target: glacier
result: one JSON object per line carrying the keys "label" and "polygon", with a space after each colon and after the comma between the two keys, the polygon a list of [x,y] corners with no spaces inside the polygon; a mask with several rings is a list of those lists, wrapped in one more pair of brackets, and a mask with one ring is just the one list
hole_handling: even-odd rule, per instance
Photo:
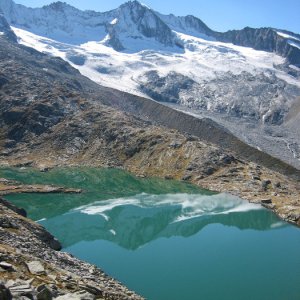
{"label": "glacier", "polygon": [[[300,100],[300,69],[298,63],[291,63],[289,59],[297,62],[300,36],[283,30],[271,29],[254,30],[246,28],[235,36],[236,32],[218,33],[213,31],[199,19],[193,16],[178,17],[173,15],[163,15],[136,1],[130,1],[113,10],[106,12],[82,11],[62,2],[56,2],[41,8],[33,9],[15,3],[11,0],[0,0],[0,8],[17,37],[19,43],[50,55],[59,57],[67,61],[84,75],[101,85],[162,102],[172,107],[200,117],[206,116],[218,121],[247,143],[300,167],[300,135],[297,130],[298,114],[294,115],[289,119],[290,113]],[[256,48],[265,48],[265,44],[257,45],[257,40],[264,34],[266,39],[277,39],[276,44],[280,45],[280,49],[261,50]],[[251,39],[247,38],[250,33],[255,34],[253,47],[237,45],[250,43]],[[281,49],[286,47],[293,55],[290,59]],[[226,41],[230,35],[235,35],[231,42]],[[246,38],[240,38],[244,33]]]}

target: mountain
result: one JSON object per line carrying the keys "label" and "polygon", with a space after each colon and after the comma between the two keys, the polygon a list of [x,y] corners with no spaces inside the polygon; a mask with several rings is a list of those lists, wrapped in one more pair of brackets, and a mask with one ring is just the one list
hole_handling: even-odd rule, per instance
{"label": "mountain", "polygon": [[[297,224],[300,171],[269,155],[243,143],[222,126],[207,118],[200,119],[178,111],[148,99],[101,86],[83,76],[74,68],[62,59],[44,54],[33,49],[19,44],[1,35],[0,40],[0,75],[1,79],[0,98],[0,165],[26,167],[31,166],[46,170],[50,167],[67,166],[79,166],[116,167],[123,168],[136,174],[185,180],[216,191],[225,191],[256,202],[270,198],[273,204],[269,206],[283,218]],[[290,114],[290,120],[298,117]]]}
{"label": "mountain", "polygon": [[69,43],[77,45],[90,41],[102,41],[103,44],[110,46],[119,51],[124,50],[133,51],[133,47],[139,50],[145,45],[138,45],[141,39],[147,40],[150,39],[149,44],[155,42],[166,47],[181,47],[177,42],[176,36],[171,30],[153,11],[136,1],[128,2],[120,6],[119,8],[106,13],[99,13],[91,11],[81,11],[63,2],[56,2],[38,9],[31,9],[22,5],[16,4],[11,0],[1,0],[0,6],[10,24],[22,28],[38,35],[45,36],[60,42]]}
{"label": "mountain", "polygon": [[98,84],[155,100],[199,118],[208,117],[226,128],[246,143],[279,158],[300,169],[300,134],[297,129],[297,117],[290,118],[292,108],[297,105],[300,94],[299,35],[294,33],[272,28],[253,29],[249,28],[222,33],[213,31],[199,19],[193,16],[178,17],[173,15],[163,15],[136,1],[130,1],[111,11],[102,13],[91,11],[81,11],[65,3],[56,2],[38,9],[32,9],[15,3],[11,0],[0,0],[0,6],[20,43],[45,53],[62,58]]}
{"label": "mountain", "polygon": [[[135,51],[143,49],[151,49],[155,46],[183,47],[182,41],[176,37],[176,31],[191,36],[210,39],[270,52],[274,52],[286,58],[289,63],[296,65],[300,65],[300,35],[288,31],[269,28],[260,28],[256,29],[247,27],[241,30],[234,30],[222,33],[213,31],[199,19],[191,15],[180,17],[172,15],[164,15],[157,12],[137,1],[130,1],[111,11],[103,13],[91,11],[81,11],[63,2],[55,2],[42,8],[32,9],[15,3],[11,0],[0,0],[0,7],[9,23],[13,25],[39,35],[45,36],[60,42],[75,44],[80,44],[91,41],[101,41],[119,51]],[[154,39],[158,44],[153,43]]]}
{"label": "mountain", "polygon": [[286,58],[289,63],[296,66],[300,66],[300,35],[284,30],[279,30],[271,28],[253,28],[247,27],[241,30],[236,30],[228,31],[224,33],[215,33],[215,37],[221,41],[233,43],[233,44],[247,47],[251,47],[257,50],[261,50],[270,52],[274,52]]}
{"label": "mountain", "polygon": [[39,51],[62,58],[98,84],[152,99],[199,118],[208,117],[225,127],[245,142],[282,159],[296,167],[300,167],[300,135],[297,129],[297,117],[290,118],[291,109],[297,105],[300,94],[300,69],[289,61],[297,61],[297,43],[299,35],[280,30],[269,28],[254,29],[246,28],[242,30],[219,33],[212,30],[199,19],[193,16],[179,17],[172,15],[163,15],[136,1],[130,1],[111,11],[103,13],[88,11],[81,11],[65,3],[56,2],[38,9],[32,9],[16,4],[11,0],[0,0],[0,7],[18,38],[19,43],[32,47]]}
{"label": "mountain", "polygon": [[206,24],[199,19],[191,15],[185,16],[176,16],[172,14],[168,15],[164,15],[159,13],[160,12],[156,12],[160,19],[164,21],[173,31],[177,32],[181,32],[191,36],[200,37],[198,38],[214,39],[215,32],[209,28]]}
{"label": "mountain", "polygon": [[300,66],[300,35],[289,31],[273,28],[253,28],[247,27],[240,30],[230,30],[226,32],[217,32],[212,30],[204,23],[199,19],[193,16],[177,17],[173,15],[164,15],[157,13],[160,18],[173,30],[177,32],[181,32],[192,36],[224,42],[246,47],[250,47],[254,49],[275,53],[287,59],[287,62],[296,66]]}

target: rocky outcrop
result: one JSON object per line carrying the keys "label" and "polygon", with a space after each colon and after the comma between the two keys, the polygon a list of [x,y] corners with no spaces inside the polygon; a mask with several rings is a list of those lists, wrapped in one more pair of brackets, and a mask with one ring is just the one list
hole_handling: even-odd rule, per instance
{"label": "rocky outcrop", "polygon": [[11,208],[11,204],[7,205],[5,200],[0,199],[0,279],[0,299],[92,299],[143,299],[134,293],[129,291],[119,283],[106,275],[100,270],[94,266],[83,262],[66,253],[55,251],[60,249],[58,241],[48,232],[41,226],[18,214]]}
{"label": "rocky outcrop", "polygon": [[[119,7],[118,12],[118,16],[119,18],[115,25],[118,26],[119,31],[125,31],[124,25],[127,23],[123,22],[130,19],[132,23],[137,27],[138,31],[144,36],[149,38],[153,38],[162,44],[168,46],[173,46],[175,37],[170,28],[150,9],[144,5],[137,1],[129,1]],[[128,21],[127,25],[128,27]]]}
{"label": "rocky outcrop", "polygon": [[208,26],[195,16],[177,17],[173,15],[164,15],[157,13],[160,18],[171,28],[176,31],[197,36],[224,42],[227,43],[232,43],[236,45],[248,47],[258,50],[277,53],[279,55],[286,58],[288,63],[296,65],[296,66],[300,65],[300,35],[289,31],[277,29],[269,27],[261,28],[254,28],[246,27],[240,30],[230,30],[226,32],[218,32],[211,30]]}
{"label": "rocky outcrop", "polygon": [[[214,36],[219,40],[225,42],[234,43],[232,44],[253,48],[257,50],[261,50],[270,52],[274,52],[286,58],[289,63],[296,65],[300,65],[300,35],[295,34],[291,32],[281,30],[277,30],[272,28],[253,28],[247,27],[241,30],[234,30],[228,31],[224,33],[215,33]],[[291,37],[290,39],[286,38],[276,32],[282,32]],[[299,44],[299,47],[294,46],[289,42],[294,41]]]}
{"label": "rocky outcrop", "polygon": [[4,36],[2,37],[9,39],[10,41],[17,42],[17,38],[13,31],[11,29],[7,21],[4,16],[3,12],[2,11],[0,7],[0,34]]}
{"label": "rocky outcrop", "polygon": [[193,36],[209,38],[213,38],[214,32],[214,31],[209,28],[205,23],[198,18],[192,15],[184,16],[176,16],[172,14],[168,15],[164,15],[159,13],[160,12],[156,12],[160,19],[164,21],[171,29],[178,32],[182,32],[186,34],[189,34]]}
{"label": "rocky outcrop", "polygon": [[[22,193],[80,193],[83,191],[80,189],[76,189],[60,187],[52,185],[39,185],[41,184],[29,185],[23,184],[17,181],[9,180],[2,178],[0,178],[0,196],[4,195]],[[46,168],[42,168],[41,171],[42,171]]]}

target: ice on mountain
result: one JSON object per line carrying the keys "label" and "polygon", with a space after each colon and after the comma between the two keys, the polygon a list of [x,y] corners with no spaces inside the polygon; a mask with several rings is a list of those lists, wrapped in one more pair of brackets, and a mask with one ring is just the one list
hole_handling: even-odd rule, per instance
{"label": "ice on mountain", "polygon": [[118,21],[118,19],[117,18],[113,19],[110,23],[112,25],[116,25]]}

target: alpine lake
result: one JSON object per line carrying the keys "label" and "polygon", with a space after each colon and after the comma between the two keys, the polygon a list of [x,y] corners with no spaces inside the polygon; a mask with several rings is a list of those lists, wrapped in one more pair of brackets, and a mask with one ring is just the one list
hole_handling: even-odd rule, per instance
{"label": "alpine lake", "polygon": [[233,300],[286,300],[300,299],[300,229],[282,221],[271,212],[261,207],[227,194],[217,194],[183,182],[153,178],[138,178],[126,172],[115,169],[83,168],[59,168],[44,172],[28,168],[0,168],[0,177],[17,180],[27,184],[48,184],[83,189],[82,194],[16,194],[5,197],[16,205],[25,208],[30,218],[38,222],[59,239],[63,246],[63,251],[71,253],[77,257],[98,266],[108,274],[149,300],[195,300],[199,299],[212,300],[218,299]]}

